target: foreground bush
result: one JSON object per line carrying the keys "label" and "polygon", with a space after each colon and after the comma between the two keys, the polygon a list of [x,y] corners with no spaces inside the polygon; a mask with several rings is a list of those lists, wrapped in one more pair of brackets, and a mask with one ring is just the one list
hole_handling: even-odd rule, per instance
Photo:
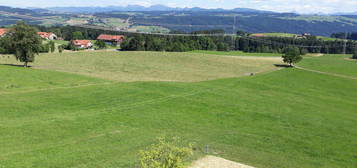
{"label": "foreground bush", "polygon": [[188,145],[187,147],[181,147],[177,145],[179,144],[177,140],[178,139],[170,141],[164,138],[159,138],[157,143],[150,146],[148,150],[144,151],[140,151],[140,162],[141,168],[183,168],[184,159],[189,156],[192,155],[192,145]]}

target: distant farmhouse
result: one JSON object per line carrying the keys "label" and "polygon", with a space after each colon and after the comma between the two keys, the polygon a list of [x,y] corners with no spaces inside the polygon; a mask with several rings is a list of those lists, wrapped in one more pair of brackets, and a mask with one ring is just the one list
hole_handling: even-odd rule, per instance
{"label": "distant farmhouse", "polygon": [[97,40],[101,40],[105,42],[109,45],[114,45],[119,46],[124,40],[124,36],[120,35],[116,35],[100,34],[102,35],[98,36]]}
{"label": "distant farmhouse", "polygon": [[1,37],[5,36],[8,30],[9,29],[1,28],[0,29],[0,37]]}
{"label": "distant farmhouse", "polygon": [[295,36],[297,37],[295,38],[306,38],[312,36],[310,33],[304,33],[300,35]]}
{"label": "distant farmhouse", "polygon": [[72,40],[71,43],[76,47],[80,49],[88,49],[93,47],[93,45],[91,41],[89,40]]}
{"label": "distant farmhouse", "polygon": [[50,32],[38,32],[38,34],[41,38],[49,40],[56,40],[57,38],[57,37],[54,33]]}

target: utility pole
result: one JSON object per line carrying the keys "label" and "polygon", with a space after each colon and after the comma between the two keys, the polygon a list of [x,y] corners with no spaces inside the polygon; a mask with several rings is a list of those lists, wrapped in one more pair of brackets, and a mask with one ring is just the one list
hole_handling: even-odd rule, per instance
{"label": "utility pole", "polygon": [[235,30],[236,32],[236,15],[234,13],[233,19],[234,17],[234,21],[233,24],[234,22],[233,27],[233,34],[236,34]]}
{"label": "utility pole", "polygon": [[346,55],[347,41],[347,34],[345,31],[345,36],[343,48],[343,54]]}
{"label": "utility pole", "polygon": [[233,24],[233,32],[231,37],[232,41],[232,50],[234,50],[236,46],[235,44],[235,40],[234,37],[235,37],[237,32],[236,31],[236,16],[237,15],[233,14],[233,21],[234,19]]}

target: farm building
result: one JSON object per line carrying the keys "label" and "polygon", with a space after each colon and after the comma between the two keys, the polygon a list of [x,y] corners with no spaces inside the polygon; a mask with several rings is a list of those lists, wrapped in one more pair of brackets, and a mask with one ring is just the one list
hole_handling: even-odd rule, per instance
{"label": "farm building", "polygon": [[101,40],[105,42],[110,45],[120,45],[124,40],[124,36],[120,35],[112,35],[102,34],[98,36],[97,40]]}
{"label": "farm building", "polygon": [[74,40],[70,42],[76,47],[82,49],[87,49],[92,48],[93,45],[91,41],[89,40]]}
{"label": "farm building", "polygon": [[304,33],[300,35],[295,36],[297,37],[295,38],[306,38],[312,35],[309,33]]}
{"label": "farm building", "polygon": [[38,32],[38,34],[41,38],[49,40],[56,40],[57,38],[57,37],[54,33],[48,32]]}
{"label": "farm building", "polygon": [[2,37],[6,34],[8,30],[4,28],[1,28],[0,31],[0,37]]}

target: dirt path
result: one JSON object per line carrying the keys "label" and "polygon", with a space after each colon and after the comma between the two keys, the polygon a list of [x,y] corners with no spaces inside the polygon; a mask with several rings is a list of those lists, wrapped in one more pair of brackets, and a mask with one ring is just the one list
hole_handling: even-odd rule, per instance
{"label": "dirt path", "polygon": [[221,158],[213,156],[207,156],[194,162],[189,168],[255,168],[253,167],[235,162],[231,161]]}
{"label": "dirt path", "polygon": [[357,77],[348,76],[339,74],[332,73],[319,71],[305,68],[297,66],[294,66],[298,69],[304,70],[306,71],[313,72],[317,73],[324,74],[332,76],[339,77],[347,79],[357,80]]}

